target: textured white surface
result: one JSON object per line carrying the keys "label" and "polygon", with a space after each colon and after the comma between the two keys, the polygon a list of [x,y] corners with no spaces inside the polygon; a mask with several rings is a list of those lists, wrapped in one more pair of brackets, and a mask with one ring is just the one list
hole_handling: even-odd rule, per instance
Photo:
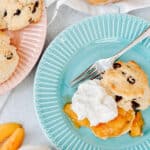
{"label": "textured white surface", "polygon": [[107,5],[101,5],[95,6],[88,3],[87,0],[45,0],[47,5],[48,6],[52,4],[53,2],[57,1],[63,5],[63,4],[69,6],[69,7],[75,9],[73,10],[78,10],[78,11],[93,15],[103,14],[107,12],[108,13],[116,13],[120,12],[122,13],[126,13],[133,10],[143,8],[149,7],[150,5],[150,1],[148,0],[122,0],[116,3],[111,4]]}
{"label": "textured white surface", "polygon": [[[14,89],[8,98],[8,100],[4,108],[0,113],[0,123],[5,122],[15,121],[19,122],[23,124],[26,130],[26,138],[24,144],[37,145],[47,145],[51,144],[42,132],[34,110],[33,101],[33,83],[35,71],[32,71],[28,77],[17,87]],[[84,18],[88,16],[87,15],[77,12],[65,6],[61,8],[56,19],[51,26],[49,26],[48,30],[47,43],[48,43],[60,32],[65,28],[70,25],[74,23],[78,22]],[[139,10],[138,10],[131,13],[131,14],[142,17],[148,20],[150,20],[150,8]],[[53,8],[53,4],[49,9],[48,11],[49,19],[50,19],[52,12]],[[0,97],[1,102],[3,98],[4,97]]]}

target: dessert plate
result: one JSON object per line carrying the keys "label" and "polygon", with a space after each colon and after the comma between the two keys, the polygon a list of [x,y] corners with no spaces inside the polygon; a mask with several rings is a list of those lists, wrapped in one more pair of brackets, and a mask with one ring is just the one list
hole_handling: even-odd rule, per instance
{"label": "dessert plate", "polygon": [[[134,39],[148,27],[150,23],[139,18],[127,15],[112,14],[114,15],[107,15],[89,18],[75,25],[68,28],[57,36],[53,42],[48,47],[39,64],[36,74],[34,86],[34,98],[36,110],[42,127],[47,135],[59,149],[64,150],[149,150],[150,144],[150,117],[149,119],[150,109],[144,110],[143,115],[145,120],[144,131],[143,129],[144,135],[140,137],[134,138],[131,137],[127,134],[119,137],[102,140],[94,136],[90,130],[83,127],[79,129],[75,127],[63,111],[63,108],[66,103],[70,101],[75,89],[71,88],[70,82],[73,78],[98,59],[103,58],[110,57]],[[124,61],[135,60],[145,70],[150,80],[150,71],[149,67],[150,61],[150,39],[147,38],[121,57],[120,59]]]}
{"label": "dessert plate", "polygon": [[44,8],[43,14],[41,19],[38,23],[30,25],[30,26],[21,30],[13,32],[8,32],[12,40],[12,43],[17,47],[17,51],[19,56],[19,63],[16,69],[16,70],[8,80],[0,85],[0,95],[1,95],[12,89],[18,85],[29,73],[36,63],[43,49],[43,48],[45,41],[47,29],[47,18],[46,11]]}

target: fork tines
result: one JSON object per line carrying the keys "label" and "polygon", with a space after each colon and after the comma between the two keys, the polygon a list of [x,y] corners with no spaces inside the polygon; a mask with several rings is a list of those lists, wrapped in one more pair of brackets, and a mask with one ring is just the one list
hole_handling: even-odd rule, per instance
{"label": "fork tines", "polygon": [[74,86],[80,83],[81,82],[82,82],[88,79],[94,79],[99,76],[99,73],[95,65],[92,65],[90,66],[83,72],[73,80],[71,82],[71,86]]}

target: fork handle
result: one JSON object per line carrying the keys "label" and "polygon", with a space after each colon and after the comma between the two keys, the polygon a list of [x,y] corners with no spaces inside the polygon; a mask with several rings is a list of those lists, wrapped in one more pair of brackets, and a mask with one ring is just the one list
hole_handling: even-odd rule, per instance
{"label": "fork handle", "polygon": [[112,57],[112,61],[114,62],[116,60],[126,52],[136,45],[144,39],[149,36],[150,36],[150,27],[149,27],[143,32],[133,41],[126,47],[121,50],[116,54]]}

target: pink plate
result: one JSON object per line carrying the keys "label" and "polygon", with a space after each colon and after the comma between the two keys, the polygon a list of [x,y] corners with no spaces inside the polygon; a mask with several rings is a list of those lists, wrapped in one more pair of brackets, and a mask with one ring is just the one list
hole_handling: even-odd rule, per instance
{"label": "pink plate", "polygon": [[14,88],[28,75],[36,63],[43,49],[43,48],[45,41],[47,30],[47,19],[46,10],[44,10],[41,20],[39,23],[30,25],[29,27],[25,28],[22,30],[15,32],[9,32],[10,35],[12,39],[12,43],[17,47],[17,51],[20,59],[19,58],[19,63],[16,69],[16,70],[8,80],[0,85],[0,95],[1,95]]}

